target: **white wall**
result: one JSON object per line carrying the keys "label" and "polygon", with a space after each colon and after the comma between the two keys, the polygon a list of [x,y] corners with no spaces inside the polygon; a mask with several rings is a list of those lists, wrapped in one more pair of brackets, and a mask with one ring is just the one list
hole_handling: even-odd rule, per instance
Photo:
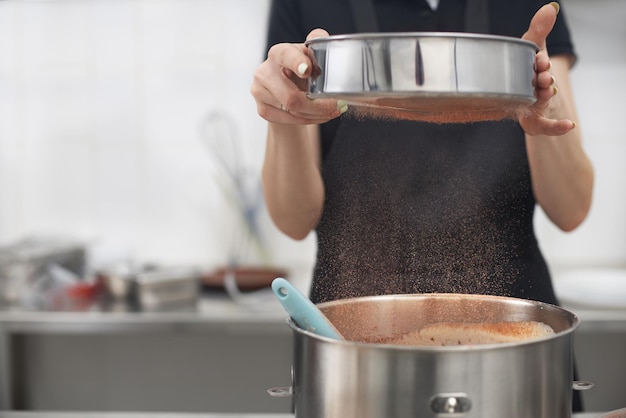
{"label": "white wall", "polygon": [[[264,150],[265,124],[258,116],[249,89],[254,69],[262,61],[268,0],[240,0],[229,2],[210,0],[61,0],[48,1],[10,0],[0,3],[0,242],[8,242],[29,235],[68,235],[95,242],[97,248],[127,254],[142,261],[211,265],[225,262],[238,223],[218,184],[226,178],[203,142],[202,122],[212,110],[225,111],[236,123],[243,164],[258,175]],[[313,258],[312,239],[297,244],[279,235],[264,212],[262,221],[277,264],[308,264]],[[243,261],[259,262],[257,255],[249,250]]]}
{"label": "white wall", "polygon": [[596,175],[594,199],[590,215],[580,228],[571,233],[563,233],[554,228],[541,213],[537,218],[538,233],[547,257],[555,269],[604,266],[617,267],[626,267],[626,125],[624,121],[626,113],[626,49],[623,44],[626,39],[626,2],[617,0],[564,0],[563,3],[580,59],[571,74],[579,115],[579,125],[583,133],[585,148],[593,162]]}
{"label": "white wall", "polygon": [[[210,265],[225,262],[236,221],[222,195],[216,179],[219,169],[201,142],[200,125],[210,110],[225,109],[237,122],[244,162],[258,174],[263,153],[265,129],[248,91],[253,71],[262,58],[268,0],[240,0],[228,2],[213,0],[3,0],[0,5],[0,242],[8,242],[32,234],[68,234],[127,251],[139,260]],[[551,263],[559,267],[586,265],[626,265],[626,104],[626,53],[622,43],[626,38],[626,2],[615,0],[563,0],[581,57],[573,75],[585,144],[597,170],[596,195],[591,215],[582,227],[570,234],[559,233],[540,214],[537,223],[543,246]],[[279,235],[264,214],[264,225],[277,264],[308,264],[313,258],[313,236],[298,244]]]}

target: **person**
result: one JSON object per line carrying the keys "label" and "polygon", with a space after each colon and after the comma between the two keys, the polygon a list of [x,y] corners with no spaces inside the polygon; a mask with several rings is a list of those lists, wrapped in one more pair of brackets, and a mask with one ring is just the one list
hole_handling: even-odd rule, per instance
{"label": "person", "polygon": [[[346,101],[331,99],[309,99],[304,91],[313,66],[302,40],[328,35],[327,27],[332,34],[357,33],[350,4],[344,1],[273,0],[270,11],[267,59],[257,68],[251,88],[260,116],[269,121],[263,173],[263,187],[269,214],[282,233],[299,240],[315,230],[317,237],[317,255],[309,297],[316,303],[354,296],[401,293],[450,292],[494,294],[526,298],[557,304],[548,269],[536,239],[532,220],[537,203],[551,221],[565,232],[575,229],[587,216],[592,200],[593,168],[583,148],[569,74],[576,57],[564,15],[558,3],[542,4],[534,0],[490,1],[487,33],[519,37],[537,43],[534,85],[536,102],[516,120],[440,124],[351,117]],[[377,0],[372,3],[379,29],[384,32],[429,31],[464,31],[472,0],[440,0],[435,10],[424,0]]]}
{"label": "person", "polygon": [[[282,233],[301,240],[314,230],[317,236],[317,254],[309,296],[314,303],[367,295],[438,292],[492,294],[524,298],[558,304],[548,268],[535,235],[533,221],[536,204],[559,229],[571,232],[585,220],[591,205],[594,176],[592,165],[583,148],[569,73],[577,58],[562,8],[556,2],[545,4],[536,0],[392,0],[340,1],[272,0],[270,12],[266,60],[256,69],[250,90],[260,116],[269,122],[262,178],[268,213]],[[533,83],[536,102],[514,119],[465,123],[435,123],[354,116],[346,101],[327,98],[310,100],[305,90],[314,68],[303,40],[373,30],[383,32],[475,32],[523,38],[538,45]],[[375,16],[364,23],[363,12],[369,8]]]}

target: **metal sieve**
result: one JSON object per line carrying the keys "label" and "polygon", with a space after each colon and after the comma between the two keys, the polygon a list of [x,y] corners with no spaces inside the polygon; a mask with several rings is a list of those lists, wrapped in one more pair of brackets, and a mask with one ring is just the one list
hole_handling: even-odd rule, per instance
{"label": "metal sieve", "polygon": [[436,122],[468,122],[480,120],[495,120],[516,116],[518,112],[535,101],[532,86],[534,58],[538,48],[534,43],[516,38],[481,34],[429,32],[408,32],[404,33],[391,33],[340,35],[313,39],[306,43],[315,67],[314,75],[309,82],[308,96],[312,98],[331,97],[345,100],[359,112],[367,116],[422,120]]}

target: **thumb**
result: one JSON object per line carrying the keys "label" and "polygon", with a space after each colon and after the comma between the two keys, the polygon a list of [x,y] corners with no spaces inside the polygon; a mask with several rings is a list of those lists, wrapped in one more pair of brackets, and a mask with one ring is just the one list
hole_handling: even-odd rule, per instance
{"label": "thumb", "polygon": [[[316,28],[311,31],[306,38],[306,42],[317,38],[328,37],[329,33],[324,29]],[[321,69],[319,65],[316,61],[311,51],[307,51],[312,64],[312,68],[310,76],[314,78],[318,77],[321,73]]]}
{"label": "thumb", "polygon": [[323,37],[327,37],[330,35],[329,34],[326,30],[317,28],[318,29],[314,29],[307,35],[306,39],[307,41],[313,39]]}
{"label": "thumb", "polygon": [[527,32],[522,37],[522,39],[533,42],[538,45],[540,50],[544,50],[546,47],[546,39],[553,28],[560,8],[559,4],[556,2],[552,2],[545,5],[536,12],[531,21]]}

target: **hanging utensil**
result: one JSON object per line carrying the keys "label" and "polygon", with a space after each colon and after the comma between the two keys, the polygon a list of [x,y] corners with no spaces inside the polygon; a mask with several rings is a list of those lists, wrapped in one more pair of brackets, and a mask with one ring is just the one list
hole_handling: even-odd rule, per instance
{"label": "hanging utensil", "polygon": [[224,111],[216,110],[210,112],[203,120],[201,126],[201,140],[223,175],[219,177],[218,183],[229,203],[235,207],[243,226],[236,228],[233,232],[233,242],[231,246],[228,263],[231,268],[240,265],[242,255],[248,250],[248,245],[252,244],[256,252],[264,262],[268,263],[271,258],[264,245],[259,223],[259,216],[264,203],[259,176],[245,167],[242,161],[242,157],[240,140],[236,130],[236,125],[232,118]]}

